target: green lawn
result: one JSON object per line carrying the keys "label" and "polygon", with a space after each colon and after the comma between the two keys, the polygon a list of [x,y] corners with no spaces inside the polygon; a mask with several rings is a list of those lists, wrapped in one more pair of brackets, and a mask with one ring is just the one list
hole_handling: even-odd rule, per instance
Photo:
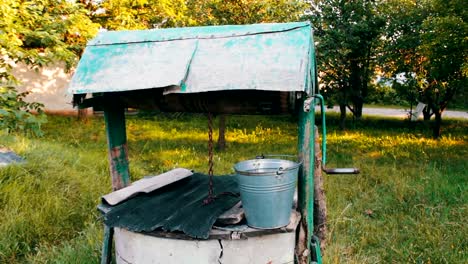
{"label": "green lawn", "polygon": [[[363,172],[357,176],[325,176],[328,203],[330,240],[324,257],[326,263],[465,263],[468,258],[468,214],[467,210],[468,168],[468,121],[444,120],[442,138],[438,141],[430,138],[431,132],[422,122],[411,126],[400,120],[367,118],[358,123],[350,124],[347,132],[336,130],[337,116],[329,116],[328,153],[329,167],[357,166]],[[49,121],[44,127],[45,137],[32,139],[17,135],[0,134],[0,144],[14,150],[27,159],[27,163],[0,169],[0,263],[97,263],[100,255],[101,226],[96,207],[102,194],[111,192],[107,157],[103,118],[91,118],[85,123],[64,117],[49,117]],[[207,122],[203,116],[184,115],[174,120],[164,117],[145,119],[130,117],[127,123],[132,179],[137,179],[150,174],[160,173],[175,167],[184,167],[207,173]],[[231,173],[233,164],[261,153],[295,154],[297,150],[297,130],[295,121],[288,117],[228,117],[227,137],[228,151],[215,154],[215,174]]]}

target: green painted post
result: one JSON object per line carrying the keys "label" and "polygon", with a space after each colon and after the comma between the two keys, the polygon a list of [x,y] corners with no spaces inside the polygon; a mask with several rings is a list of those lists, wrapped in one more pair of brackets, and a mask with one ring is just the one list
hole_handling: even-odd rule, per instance
{"label": "green painted post", "polygon": [[128,153],[125,120],[125,109],[117,104],[112,106],[106,106],[104,109],[104,113],[109,153],[108,156],[113,190],[117,190],[129,185],[130,183]]}
{"label": "green painted post", "polygon": [[103,240],[101,260],[101,264],[107,264],[111,263],[112,257],[112,241],[114,230],[114,229],[110,227],[105,225],[104,228],[104,235]]}
{"label": "green painted post", "polygon": [[[129,166],[125,119],[125,111],[124,107],[114,100],[110,99],[115,104],[104,106],[104,114],[106,126],[106,132],[109,152],[108,154],[110,171],[112,182],[112,188],[114,191],[122,188],[130,184]],[[104,228],[104,237],[101,256],[101,264],[110,264],[112,260],[112,241],[114,232],[113,228],[105,225]]]}
{"label": "green painted post", "polygon": [[310,246],[314,228],[313,218],[314,186],[314,166],[315,148],[314,144],[315,126],[314,106],[312,105],[309,112],[304,112],[304,100],[303,100],[299,118],[299,132],[298,145],[300,159],[303,161],[302,169],[299,175],[298,184],[298,197],[299,201],[298,205],[302,215],[302,223],[299,232],[299,238],[296,251],[299,258],[299,263],[310,263],[311,250]]}

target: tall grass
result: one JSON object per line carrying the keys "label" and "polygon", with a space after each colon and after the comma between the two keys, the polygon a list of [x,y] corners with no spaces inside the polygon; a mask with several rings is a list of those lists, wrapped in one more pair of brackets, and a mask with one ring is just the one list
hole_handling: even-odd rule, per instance
{"label": "tall grass", "polygon": [[[350,129],[344,132],[336,130],[337,117],[329,117],[328,153],[329,167],[358,166],[362,172],[359,176],[326,176],[326,189],[328,202],[330,239],[325,255],[325,263],[463,263],[467,258],[467,193],[468,121],[445,120],[445,136],[438,141],[430,139],[429,131],[420,123],[409,127],[400,120],[384,119],[367,119],[349,125]],[[14,150],[27,159],[26,163],[0,169],[0,263],[98,263],[101,237],[101,224],[95,208],[101,195],[111,191],[107,159],[105,132],[102,118],[91,118],[85,123],[64,117],[49,117],[49,122],[45,127],[45,138],[30,139],[17,135],[0,135],[1,144]],[[199,115],[185,115],[174,120],[161,116],[151,119],[130,117],[127,123],[132,179],[137,179],[147,175],[160,173],[176,167],[184,167],[207,173],[207,120]],[[231,173],[234,162],[263,153],[296,154],[297,128],[291,117],[253,117],[236,116],[228,118],[227,136],[228,150],[215,153],[215,174]]]}

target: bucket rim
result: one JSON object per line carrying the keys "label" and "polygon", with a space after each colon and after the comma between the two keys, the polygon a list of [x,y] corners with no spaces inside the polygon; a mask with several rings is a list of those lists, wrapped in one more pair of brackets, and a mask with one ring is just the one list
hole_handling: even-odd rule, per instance
{"label": "bucket rim", "polygon": [[[282,173],[298,169],[302,164],[302,161],[295,161],[283,159],[268,159],[262,158],[264,159],[253,159],[241,161],[236,163],[233,168],[237,174],[243,174],[240,176],[272,176],[272,172],[275,175],[284,174]],[[292,163],[292,166],[291,166],[284,168],[280,167],[276,169],[272,170],[258,172],[252,171],[247,171],[236,168],[239,164],[248,162],[252,162],[254,161],[277,161],[284,162],[284,161]]]}

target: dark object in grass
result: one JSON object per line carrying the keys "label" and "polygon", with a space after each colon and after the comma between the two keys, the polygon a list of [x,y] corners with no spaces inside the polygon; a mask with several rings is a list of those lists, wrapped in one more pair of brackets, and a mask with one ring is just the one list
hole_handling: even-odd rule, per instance
{"label": "dark object in grass", "polygon": [[24,162],[24,159],[12,151],[0,148],[0,167],[4,167],[10,164],[15,163],[19,163]]}
{"label": "dark object in grass", "polygon": [[374,212],[372,209],[366,209],[364,212],[365,215],[371,218],[374,218],[375,217]]}

